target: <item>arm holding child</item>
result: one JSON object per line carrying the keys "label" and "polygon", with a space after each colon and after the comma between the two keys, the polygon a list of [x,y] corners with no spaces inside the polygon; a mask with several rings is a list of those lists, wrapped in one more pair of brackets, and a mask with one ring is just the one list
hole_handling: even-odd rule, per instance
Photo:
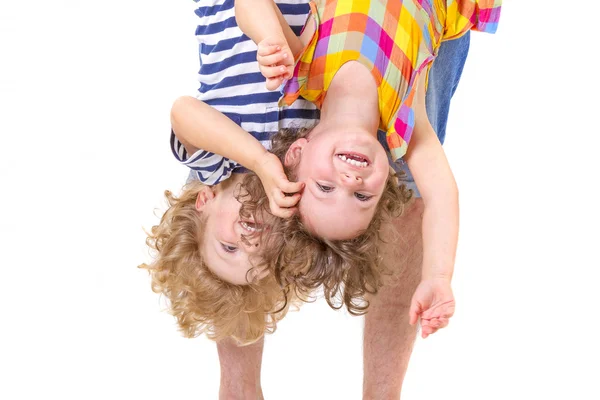
{"label": "arm holding child", "polygon": [[423,234],[423,263],[422,280],[413,297],[410,309],[410,323],[414,324],[420,316],[424,338],[447,325],[454,312],[455,302],[450,283],[453,273],[457,243],[459,221],[458,190],[451,170],[442,147],[427,117],[425,103],[426,74],[422,73],[418,85],[415,100],[415,126],[409,149],[405,158],[416,182],[424,202],[424,210],[422,226]]}

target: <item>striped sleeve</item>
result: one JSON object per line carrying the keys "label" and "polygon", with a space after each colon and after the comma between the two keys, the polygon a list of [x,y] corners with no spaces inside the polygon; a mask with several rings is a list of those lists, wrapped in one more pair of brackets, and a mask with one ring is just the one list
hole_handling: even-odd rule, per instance
{"label": "striped sleeve", "polygon": [[206,185],[215,185],[229,178],[236,168],[237,169],[242,167],[234,161],[224,157],[201,149],[196,151],[195,153],[188,157],[188,154],[183,145],[177,138],[171,130],[171,149],[176,159],[182,164],[190,168],[192,176]]}
{"label": "striped sleeve", "polygon": [[[270,137],[281,127],[312,124],[319,114],[314,105],[308,102],[297,102],[291,107],[278,107],[280,92],[267,90],[256,59],[256,45],[238,27],[235,20],[235,0],[194,0],[197,4],[195,11],[197,22],[195,33],[198,44],[200,63],[197,77],[200,84],[196,98],[217,110],[232,120],[257,140],[266,148],[270,148]],[[244,168],[234,161],[206,151],[198,150],[192,155],[188,155],[184,147],[171,132],[171,149],[177,160],[191,169],[191,177],[209,185],[217,184],[230,177],[232,173],[245,172]],[[294,32],[298,34],[304,25],[309,9],[308,0],[277,0],[277,5]]]}

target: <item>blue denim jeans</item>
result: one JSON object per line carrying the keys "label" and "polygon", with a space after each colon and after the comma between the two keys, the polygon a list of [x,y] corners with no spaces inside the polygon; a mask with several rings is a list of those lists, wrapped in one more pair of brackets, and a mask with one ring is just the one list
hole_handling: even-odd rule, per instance
{"label": "blue denim jeans", "polygon": [[[470,33],[469,32],[458,39],[442,42],[436,58],[433,63],[429,73],[428,86],[426,96],[426,106],[428,118],[440,141],[443,145],[446,134],[446,129],[451,99],[457,88],[469,50],[470,40]],[[399,180],[409,188],[413,190],[416,197],[420,197],[420,194],[408,167],[404,161],[393,163],[390,158],[390,164],[397,172],[402,171],[406,174]],[[377,136],[381,144],[388,150],[384,132],[380,131]]]}

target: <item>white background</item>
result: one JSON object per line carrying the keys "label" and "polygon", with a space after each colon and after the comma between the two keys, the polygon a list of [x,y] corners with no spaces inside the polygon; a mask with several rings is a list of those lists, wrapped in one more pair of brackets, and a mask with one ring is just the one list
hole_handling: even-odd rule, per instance
{"label": "white background", "polygon": [[[152,209],[164,210],[163,190],[179,191],[187,172],[173,160],[168,145],[170,103],[178,96],[195,93],[198,58],[194,32],[196,20],[192,1],[18,1],[2,0],[0,7],[0,283],[0,399],[217,399],[219,371],[215,345],[204,338],[182,339],[159,297],[150,291],[148,274],[135,266],[149,259],[142,230],[157,222]],[[506,0],[497,35],[473,34],[471,52],[451,111],[446,149],[461,190],[462,227],[454,283],[458,309],[448,328],[417,343],[404,386],[404,399],[600,399],[598,357],[599,203],[599,99],[597,20],[600,11],[596,1]],[[276,334],[267,338],[263,367],[263,386],[266,399],[361,399],[362,365],[362,319],[329,310],[323,302],[308,305],[284,320]]]}

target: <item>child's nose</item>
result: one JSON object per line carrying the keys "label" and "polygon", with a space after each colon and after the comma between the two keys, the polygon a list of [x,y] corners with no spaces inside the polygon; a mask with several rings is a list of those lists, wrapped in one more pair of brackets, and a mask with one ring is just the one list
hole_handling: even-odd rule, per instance
{"label": "child's nose", "polygon": [[354,175],[350,173],[342,173],[341,176],[342,181],[346,186],[351,187],[357,187],[361,185],[362,185],[362,178],[358,175]]}

